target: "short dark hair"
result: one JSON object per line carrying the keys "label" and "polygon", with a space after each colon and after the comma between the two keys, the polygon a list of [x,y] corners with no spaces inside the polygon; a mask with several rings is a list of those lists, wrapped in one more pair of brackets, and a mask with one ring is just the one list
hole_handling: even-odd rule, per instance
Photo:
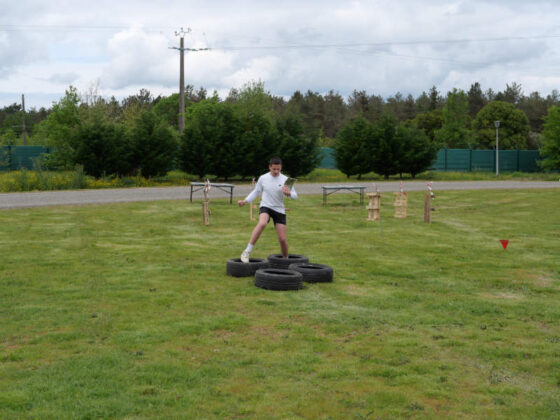
{"label": "short dark hair", "polygon": [[270,159],[269,165],[282,165],[282,161],[281,158],[277,157],[274,157]]}

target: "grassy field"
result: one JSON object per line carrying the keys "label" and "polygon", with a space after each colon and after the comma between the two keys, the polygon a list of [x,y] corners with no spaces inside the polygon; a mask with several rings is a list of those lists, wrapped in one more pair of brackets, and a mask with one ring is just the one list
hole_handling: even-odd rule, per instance
{"label": "grassy field", "polygon": [[[248,209],[230,205],[224,200],[211,201],[211,226],[203,227],[200,202],[156,202],[0,211],[0,419],[116,418],[121,419],[186,418],[317,419],[462,418],[545,419],[560,418],[560,199],[557,190],[438,192],[432,224],[423,223],[423,193],[410,193],[408,219],[393,219],[392,195],[383,195],[382,222],[366,222],[366,210],[349,194],[332,195],[328,208],[321,206],[321,196],[304,196],[288,205],[288,235],[292,252],[307,255],[312,262],[331,265],[336,273],[334,283],[306,285],[301,291],[271,292],[254,287],[251,279],[225,276],[226,259],[237,257],[246,244],[254,222],[249,221]],[[256,258],[279,252],[273,228],[268,227],[253,253]],[[504,251],[499,239],[510,239]]]}
{"label": "grassy field", "polygon": [[[200,181],[199,177],[180,171],[170,171],[164,176],[147,179],[141,176],[131,177],[119,177],[109,176],[96,179],[83,173],[83,169],[79,168],[73,171],[33,171],[25,170],[5,172],[0,172],[0,193],[11,192],[81,189],[125,188],[130,187],[171,186],[187,185],[192,181]],[[429,171],[417,175],[415,180],[458,181],[485,180],[509,180],[558,181],[560,174],[552,172],[540,172],[532,173],[510,172],[501,173],[497,176],[491,172],[459,172]],[[348,177],[336,169],[316,169],[307,175],[299,178],[301,182],[323,183],[328,182],[383,181],[384,177],[374,173],[364,174],[359,180],[357,176]],[[249,183],[249,179],[242,179],[235,177],[227,180],[228,183]],[[402,180],[412,180],[411,175],[403,174]],[[400,176],[390,176],[391,181],[401,180]],[[224,180],[209,176],[210,180],[220,182]],[[263,172],[267,170],[265,166]]]}

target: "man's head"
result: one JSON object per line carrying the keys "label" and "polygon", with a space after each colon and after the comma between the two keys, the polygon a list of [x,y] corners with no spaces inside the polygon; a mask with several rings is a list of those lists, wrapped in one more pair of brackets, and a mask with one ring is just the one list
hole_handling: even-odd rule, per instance
{"label": "man's head", "polygon": [[272,176],[278,176],[282,168],[282,162],[280,158],[278,157],[272,157],[274,158],[270,159],[269,165],[269,169]]}

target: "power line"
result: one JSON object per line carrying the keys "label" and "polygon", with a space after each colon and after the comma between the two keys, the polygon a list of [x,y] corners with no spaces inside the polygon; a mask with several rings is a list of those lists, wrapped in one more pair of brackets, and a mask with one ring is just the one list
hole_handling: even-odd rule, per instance
{"label": "power line", "polygon": [[387,52],[388,51],[362,51],[344,48],[339,48],[338,50],[343,53],[366,56],[371,55],[376,55],[417,60],[433,61],[454,63],[467,65],[476,66],[486,65],[487,63],[450,59],[432,57],[407,55]]}
{"label": "power line", "polygon": [[485,42],[498,42],[522,40],[557,39],[560,35],[547,35],[545,36],[494,37],[492,38],[470,38],[458,39],[436,40],[400,41],[390,41],[380,42],[360,43],[306,44],[277,45],[261,46],[218,47],[212,48],[222,50],[252,50],[268,49],[272,50],[277,49],[317,49],[340,48],[373,47],[377,47],[400,46],[404,45],[451,44],[478,43]]}
{"label": "power line", "polygon": [[[70,32],[93,31],[110,31],[131,29],[131,26],[91,25],[83,26],[85,25],[28,25],[0,24],[0,32],[20,32],[29,30],[47,32]],[[140,27],[140,29],[146,32],[157,32],[165,30],[171,30],[174,28],[162,26],[164,27]]]}

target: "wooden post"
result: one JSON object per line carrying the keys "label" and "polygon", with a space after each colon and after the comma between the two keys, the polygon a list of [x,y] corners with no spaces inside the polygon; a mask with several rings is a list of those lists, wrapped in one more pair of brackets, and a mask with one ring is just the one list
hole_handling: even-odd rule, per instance
{"label": "wooden post", "polygon": [[428,223],[431,223],[431,214],[434,209],[435,208],[432,208],[431,200],[436,197],[435,196],[432,189],[432,183],[431,181],[427,183],[427,185],[429,193],[425,196],[424,217],[424,221]]}
{"label": "wooden post", "polygon": [[208,226],[209,224],[209,216],[210,212],[209,207],[209,201],[208,194],[211,187],[210,182],[207,178],[205,186],[203,190],[204,194],[204,200],[202,204],[203,212],[203,221],[204,225]]}
{"label": "wooden post", "polygon": [[374,193],[366,193],[369,198],[369,204],[366,208],[368,211],[368,216],[367,220],[370,221],[380,220],[381,195],[378,191]]}
{"label": "wooden post", "polygon": [[428,223],[431,223],[431,210],[432,212],[431,203],[431,194],[426,194],[425,197],[424,216],[424,221]]}
{"label": "wooden post", "polygon": [[405,193],[402,188],[402,183],[401,181],[400,191],[393,193],[395,197],[394,203],[395,211],[394,218],[407,218],[408,195],[406,191]]}
{"label": "wooden post", "polygon": [[204,225],[208,226],[209,224],[209,205],[208,200],[204,200],[202,204],[203,206],[203,221]]}
{"label": "wooden post", "polygon": [[[253,214],[253,210],[256,210],[257,206],[251,202],[250,205],[250,220],[253,221],[255,220],[255,218]],[[253,176],[252,181],[252,187],[254,190],[255,186],[255,179]]]}

